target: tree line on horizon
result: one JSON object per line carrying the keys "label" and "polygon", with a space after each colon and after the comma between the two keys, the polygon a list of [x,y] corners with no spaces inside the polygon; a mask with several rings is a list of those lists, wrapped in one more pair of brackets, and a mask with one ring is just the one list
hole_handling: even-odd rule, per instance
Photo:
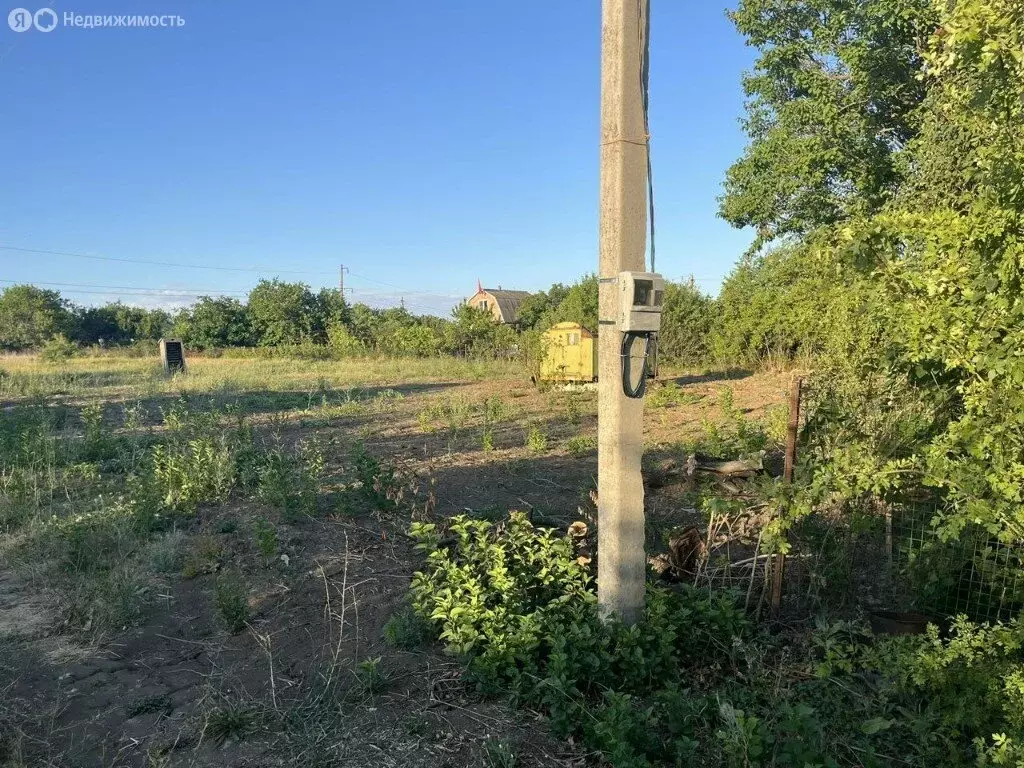
{"label": "tree line on horizon", "polygon": [[[429,356],[445,354],[472,355],[522,354],[537,347],[541,333],[557,322],[572,321],[597,332],[598,279],[591,274],[570,285],[554,284],[547,290],[533,293],[522,302],[516,325],[499,325],[488,312],[463,303],[453,308],[449,318],[414,314],[403,308],[373,308],[361,303],[349,304],[337,289],[324,288],[315,293],[307,284],[263,279],[243,300],[225,296],[203,296],[174,314],[162,309],[148,309],[118,302],[97,306],[75,306],[56,291],[27,284],[11,286],[0,292],[0,349],[8,351],[37,350],[54,341],[69,353],[76,347],[119,347],[150,344],[163,337],[181,338],[189,348],[206,351],[251,347],[275,349],[313,356],[342,356],[365,353]],[[667,358],[689,362],[703,361],[710,356],[717,302],[700,291],[692,281],[667,283],[660,352]]]}

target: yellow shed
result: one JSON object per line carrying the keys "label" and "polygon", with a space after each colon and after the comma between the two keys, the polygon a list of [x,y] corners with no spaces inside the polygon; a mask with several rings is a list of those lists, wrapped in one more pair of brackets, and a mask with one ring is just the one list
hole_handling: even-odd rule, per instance
{"label": "yellow shed", "polygon": [[563,382],[593,382],[597,376],[597,347],[594,335],[581,325],[573,322],[563,322],[555,325],[543,334],[545,354],[541,364],[541,380]]}

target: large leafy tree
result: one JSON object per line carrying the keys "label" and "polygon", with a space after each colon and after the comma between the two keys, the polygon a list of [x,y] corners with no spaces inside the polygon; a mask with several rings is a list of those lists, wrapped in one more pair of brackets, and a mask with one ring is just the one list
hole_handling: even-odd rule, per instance
{"label": "large leafy tree", "polygon": [[703,362],[709,355],[709,336],[715,317],[715,301],[700,291],[692,279],[684,283],[667,282],[665,290],[661,331],[658,339],[659,353],[662,358],[689,363]]}
{"label": "large leafy tree", "polygon": [[75,311],[74,334],[75,339],[84,344],[95,344],[101,342],[113,344],[120,344],[142,339],[151,340],[160,338],[169,327],[170,317],[167,312],[157,309],[151,310],[116,302],[101,306],[80,308]]}
{"label": "large leafy tree", "polygon": [[65,333],[71,328],[72,318],[69,306],[56,291],[42,289],[31,285],[17,285],[4,289],[0,295],[0,348],[11,350],[22,350],[38,347],[56,334]]}
{"label": "large leafy tree", "polygon": [[236,299],[225,297],[215,297],[203,296],[190,309],[185,311],[175,324],[175,333],[182,336],[189,345],[204,349],[208,349],[247,345],[252,343],[252,333],[246,307]]}
{"label": "large leafy tree", "polygon": [[808,233],[818,227],[878,211],[899,187],[909,168],[906,147],[919,131],[919,110],[927,86],[919,80],[923,47],[936,22],[931,0],[742,0],[731,16],[738,29],[760,53],[753,70],[743,80],[748,99],[745,129],[751,139],[742,158],[728,170],[720,214],[734,225],[755,227],[759,233],[753,250],[777,238]]}
{"label": "large leafy tree", "polygon": [[263,280],[250,292],[248,300],[248,314],[257,344],[261,346],[275,346],[315,340],[320,330],[318,319],[320,308],[318,298],[307,285],[300,283],[289,283],[276,280]]}
{"label": "large leafy tree", "polygon": [[953,534],[969,523],[979,523],[1010,541],[1024,538],[1024,309],[1024,17],[1018,0],[959,0],[945,8],[926,57],[925,81],[930,88],[920,137],[913,146],[914,172],[902,194],[886,211],[844,232],[847,249],[874,253],[889,296],[891,326],[899,329],[901,369],[951,402],[951,415],[922,453],[926,481],[942,489],[950,503],[945,528]]}

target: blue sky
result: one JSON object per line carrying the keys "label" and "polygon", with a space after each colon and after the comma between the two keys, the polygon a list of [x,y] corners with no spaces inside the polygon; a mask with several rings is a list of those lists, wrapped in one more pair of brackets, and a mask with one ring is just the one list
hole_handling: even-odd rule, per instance
{"label": "blue sky", "polygon": [[[234,268],[241,271],[189,269],[0,250],[0,280],[126,287],[65,294],[81,304],[119,298],[132,303],[174,306],[188,297],[137,294],[140,289],[245,293],[261,276],[303,280],[313,286],[336,285],[338,263],[348,264],[353,298],[382,306],[404,296],[411,310],[446,314],[454,301],[473,292],[478,277],[487,285],[537,290],[596,270],[600,0],[315,0],[300,3],[77,0],[52,5],[59,14],[177,14],[186,20],[181,28],[12,30],[2,20],[18,2],[9,1],[0,18],[0,246]],[[741,77],[754,59],[716,1],[653,0],[651,111],[658,228],[658,270],[672,279],[692,274],[712,293],[752,239],[715,217],[724,171],[743,149]]]}

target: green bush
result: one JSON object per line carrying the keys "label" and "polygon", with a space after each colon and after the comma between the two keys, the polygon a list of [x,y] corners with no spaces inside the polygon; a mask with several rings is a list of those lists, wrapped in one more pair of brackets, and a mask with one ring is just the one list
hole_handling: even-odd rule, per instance
{"label": "green bush", "polygon": [[284,519],[293,522],[316,513],[324,460],[323,454],[318,444],[309,440],[289,449],[278,443],[264,456],[258,471],[257,494],[260,499],[281,511]]}
{"label": "green bush", "polygon": [[579,435],[571,438],[566,443],[566,448],[572,456],[581,457],[590,453],[597,449],[597,441],[596,437]]}
{"label": "green bush", "polygon": [[40,351],[40,358],[44,361],[50,363],[59,363],[64,362],[76,356],[79,352],[78,346],[72,341],[62,334],[58,334],[49,339],[43,346]]}
{"label": "green bush", "polygon": [[460,517],[452,520],[444,543],[434,524],[413,524],[412,533],[419,549],[427,553],[427,568],[413,577],[412,601],[419,614],[429,621],[450,652],[467,659],[471,676],[484,691],[509,691],[515,700],[547,711],[557,732],[581,736],[617,766],[640,766],[692,750],[692,745],[671,719],[679,704],[664,692],[665,683],[687,678],[695,665],[716,666],[729,659],[734,640],[748,632],[747,621],[730,596],[717,596],[688,587],[680,594],[651,589],[644,620],[634,628],[600,621],[590,574],[575,553],[572,541],[552,530],[534,528],[522,513],[513,513],[504,525]]}
{"label": "green bush", "polygon": [[546,712],[556,733],[575,736],[617,768],[646,768],[654,765],[805,768],[809,766],[887,768],[894,762],[924,768],[931,766],[1016,765],[1024,751],[1024,626],[1019,622],[989,626],[958,619],[946,635],[933,626],[925,636],[875,637],[855,623],[820,621],[808,647],[788,636],[756,635],[733,596],[680,585],[672,590],[649,588],[643,620],[631,627],[599,619],[592,581],[568,536],[532,526],[524,515],[514,512],[504,524],[458,517],[443,530],[432,524],[414,524],[411,534],[426,557],[426,567],[413,577],[412,605],[450,652],[466,661],[469,676],[483,692],[506,692],[514,702]]}

